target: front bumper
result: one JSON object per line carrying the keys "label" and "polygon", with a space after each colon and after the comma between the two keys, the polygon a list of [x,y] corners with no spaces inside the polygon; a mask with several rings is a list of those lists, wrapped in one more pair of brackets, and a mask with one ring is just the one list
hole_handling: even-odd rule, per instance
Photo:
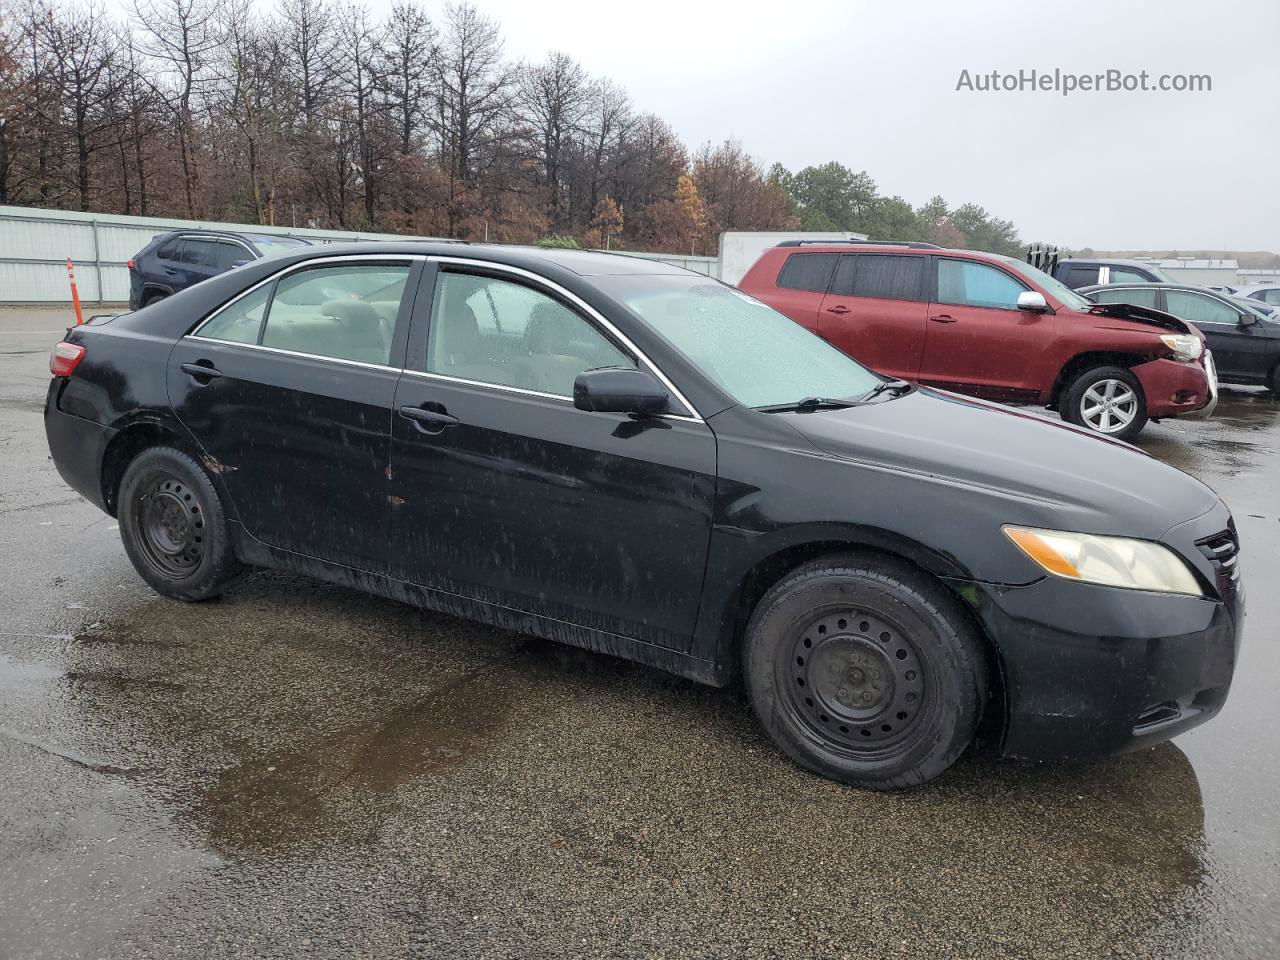
{"label": "front bumper", "polygon": [[1039,759],[1108,754],[1154,745],[1213,718],[1226,700],[1235,666],[1244,607],[1243,591],[1236,575],[1219,570],[1195,545],[1231,525],[1223,507],[1196,521],[1175,527],[1164,539],[1196,567],[1212,596],[1202,598],[1102,587],[1050,576],[1026,586],[1008,587],[972,584],[962,590],[1000,654],[1005,712],[1001,752],[1009,756]]}
{"label": "front bumper", "polygon": [[1142,386],[1147,405],[1148,415],[1153,418],[1190,415],[1200,417],[1210,416],[1217,404],[1218,388],[1216,372],[1211,355],[1206,351],[1202,362],[1184,362],[1163,358],[1136,365],[1131,370]]}

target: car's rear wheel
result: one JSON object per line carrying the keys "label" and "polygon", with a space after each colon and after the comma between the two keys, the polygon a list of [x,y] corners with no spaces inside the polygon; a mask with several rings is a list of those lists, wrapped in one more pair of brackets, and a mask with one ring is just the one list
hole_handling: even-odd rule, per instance
{"label": "car's rear wheel", "polygon": [[752,615],[745,638],[744,669],[754,710],[775,743],[801,766],[830,778],[863,788],[887,790],[921,785],[944,773],[973,740],[987,692],[986,663],[981,641],[953,598],[929,576],[894,560],[846,556],[814,561],[794,571],[766,593]]}
{"label": "car's rear wheel", "polygon": [[1280,364],[1277,364],[1272,370],[1268,382],[1269,389],[1275,398],[1280,398]]}
{"label": "car's rear wheel", "polygon": [[1059,411],[1064,420],[1103,435],[1126,441],[1136,438],[1148,421],[1147,405],[1142,388],[1136,377],[1128,369],[1112,366],[1103,366],[1084,371],[1064,389],[1061,397]]}
{"label": "car's rear wheel", "polygon": [[166,298],[168,295],[159,291],[152,291],[144,296],[142,302],[142,307],[149,306]]}
{"label": "car's rear wheel", "polygon": [[178,599],[196,601],[215,596],[247,571],[234,556],[223,507],[209,477],[191,457],[174,448],[158,447],[143,451],[130,463],[123,476],[118,497],[120,529],[125,549],[138,574],[159,593]]}

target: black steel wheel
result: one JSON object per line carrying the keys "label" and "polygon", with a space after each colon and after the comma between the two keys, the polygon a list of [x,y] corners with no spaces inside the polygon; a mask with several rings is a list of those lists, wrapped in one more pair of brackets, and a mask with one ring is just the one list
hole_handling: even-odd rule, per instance
{"label": "black steel wheel", "polygon": [[204,519],[197,496],[177,477],[162,471],[152,479],[147,490],[139,491],[138,509],[130,513],[135,528],[133,532],[148,562],[157,573],[170,579],[179,580],[189,576],[198,566],[203,550]]}
{"label": "black steel wheel", "polygon": [[848,556],[817,561],[800,568],[773,587],[758,604],[748,627],[744,657],[745,672],[755,711],[777,744],[801,765],[829,777],[858,786],[884,790],[919,785],[943,773],[972,741],[987,693],[986,662],[982,644],[955,599],[933,579],[903,563],[889,559]]}
{"label": "black steel wheel", "polygon": [[140,453],[128,466],[122,479],[118,499],[121,537],[127,552],[137,572],[158,592],[181,600],[200,600],[216,595],[245,572],[234,556],[222,504],[208,476],[191,457],[173,448],[151,448]]}

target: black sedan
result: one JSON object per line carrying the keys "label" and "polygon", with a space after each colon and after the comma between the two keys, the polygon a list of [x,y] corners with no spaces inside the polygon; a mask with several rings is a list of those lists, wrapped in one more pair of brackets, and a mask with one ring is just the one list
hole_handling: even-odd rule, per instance
{"label": "black sedan", "polygon": [[1081,288],[1078,292],[1098,303],[1125,303],[1158,309],[1194,324],[1204,334],[1207,346],[1212,353],[1218,376],[1222,382],[1267,386],[1275,395],[1280,396],[1280,324],[1272,308],[1262,302],[1189,285],[1145,283],[1140,284],[1103,285]]}
{"label": "black sedan", "polygon": [[191,602],[214,596],[256,567],[276,567],[653,665],[712,685],[743,681],[766,731],[800,765],[848,783],[881,790],[920,784],[942,774],[975,741],[1010,755],[1039,758],[1110,752],[1153,744],[1214,716],[1225,700],[1233,671],[1242,605],[1234,523],[1210,488],[1130,447],[1040,418],[875,375],[790,320],[729,286],[673,267],[612,254],[394,242],[309,249],[246,265],[137,312],[72,329],[54,351],[45,420],[53,460],[71,487],[119,520],[124,545],[139,574],[161,594]]}

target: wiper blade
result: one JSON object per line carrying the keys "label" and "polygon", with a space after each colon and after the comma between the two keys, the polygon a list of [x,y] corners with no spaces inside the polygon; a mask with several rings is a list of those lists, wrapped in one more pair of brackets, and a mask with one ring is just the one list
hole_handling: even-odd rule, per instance
{"label": "wiper blade", "polygon": [[806,412],[822,409],[839,409],[854,406],[857,401],[846,399],[842,399],[818,397],[807,397],[795,402],[762,406],[754,408],[762,412],[789,412],[793,411]]}
{"label": "wiper blade", "polygon": [[882,382],[860,398],[858,403],[864,403],[884,393],[893,392],[896,396],[913,389],[909,382],[898,379],[891,379]]}

